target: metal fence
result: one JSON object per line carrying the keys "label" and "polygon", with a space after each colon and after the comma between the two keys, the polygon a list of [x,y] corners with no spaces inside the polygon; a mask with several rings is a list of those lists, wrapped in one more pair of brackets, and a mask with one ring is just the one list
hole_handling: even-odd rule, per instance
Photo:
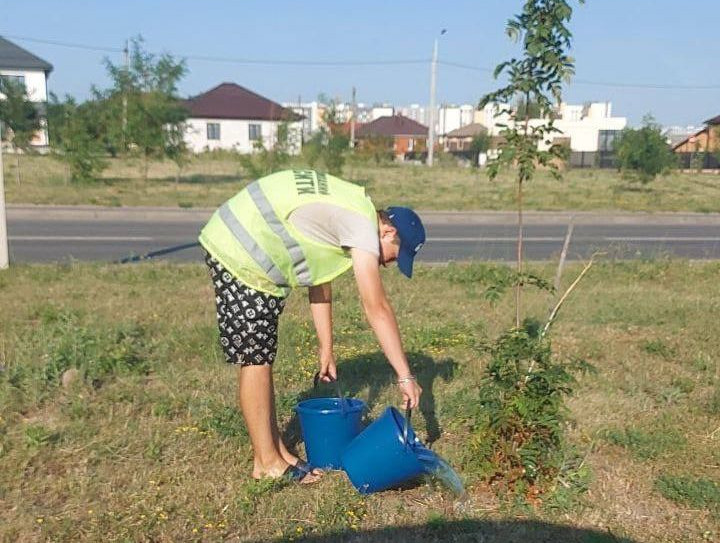
{"label": "metal fence", "polygon": [[615,152],[611,151],[584,152],[580,151],[571,151],[569,161],[568,163],[571,168],[603,168],[607,169],[616,168],[616,161]]}
{"label": "metal fence", "polygon": [[678,167],[681,169],[708,170],[715,170],[720,169],[720,158],[717,154],[703,153],[676,153],[678,160]]}

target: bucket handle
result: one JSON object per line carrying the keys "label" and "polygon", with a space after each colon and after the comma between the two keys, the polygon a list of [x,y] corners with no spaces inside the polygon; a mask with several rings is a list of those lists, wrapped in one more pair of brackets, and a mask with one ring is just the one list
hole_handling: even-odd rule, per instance
{"label": "bucket handle", "polygon": [[[340,406],[343,417],[345,414],[345,398],[342,392],[338,376],[333,381],[335,389],[340,401]],[[320,382],[320,373],[319,371],[314,374],[313,380],[313,386],[316,390]]]}
{"label": "bucket handle", "polygon": [[405,412],[405,423],[403,429],[403,443],[405,446],[409,446],[408,439],[408,430],[410,425],[410,421],[412,410],[408,403]]}

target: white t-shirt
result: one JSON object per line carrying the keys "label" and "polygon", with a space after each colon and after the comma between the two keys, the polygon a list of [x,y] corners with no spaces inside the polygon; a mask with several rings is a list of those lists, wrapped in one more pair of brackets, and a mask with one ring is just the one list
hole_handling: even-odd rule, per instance
{"label": "white t-shirt", "polygon": [[310,203],[299,207],[291,213],[288,219],[291,224],[303,234],[313,240],[347,249],[352,248],[358,248],[379,256],[379,239],[377,225],[361,214],[336,205],[324,203]]}

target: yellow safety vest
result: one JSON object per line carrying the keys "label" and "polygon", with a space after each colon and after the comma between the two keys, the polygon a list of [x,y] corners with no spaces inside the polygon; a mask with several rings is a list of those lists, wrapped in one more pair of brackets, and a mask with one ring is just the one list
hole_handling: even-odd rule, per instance
{"label": "yellow safety vest", "polygon": [[352,266],[351,256],[340,247],[310,239],[295,228],[288,220],[292,211],[307,203],[329,203],[361,214],[377,225],[376,209],[363,188],[330,175],[312,170],[286,170],[258,179],[226,202],[216,211],[200,233],[199,240],[202,246],[241,282],[253,288],[277,296],[286,296],[293,287],[319,285],[330,281],[346,271]]}

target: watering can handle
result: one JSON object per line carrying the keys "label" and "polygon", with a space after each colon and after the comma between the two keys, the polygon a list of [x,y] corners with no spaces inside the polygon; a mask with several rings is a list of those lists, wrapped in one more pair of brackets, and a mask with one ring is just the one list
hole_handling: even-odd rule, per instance
{"label": "watering can handle", "polygon": [[403,430],[403,441],[404,445],[408,445],[408,429],[410,425],[410,421],[412,410],[408,403],[405,412],[405,422]]}

